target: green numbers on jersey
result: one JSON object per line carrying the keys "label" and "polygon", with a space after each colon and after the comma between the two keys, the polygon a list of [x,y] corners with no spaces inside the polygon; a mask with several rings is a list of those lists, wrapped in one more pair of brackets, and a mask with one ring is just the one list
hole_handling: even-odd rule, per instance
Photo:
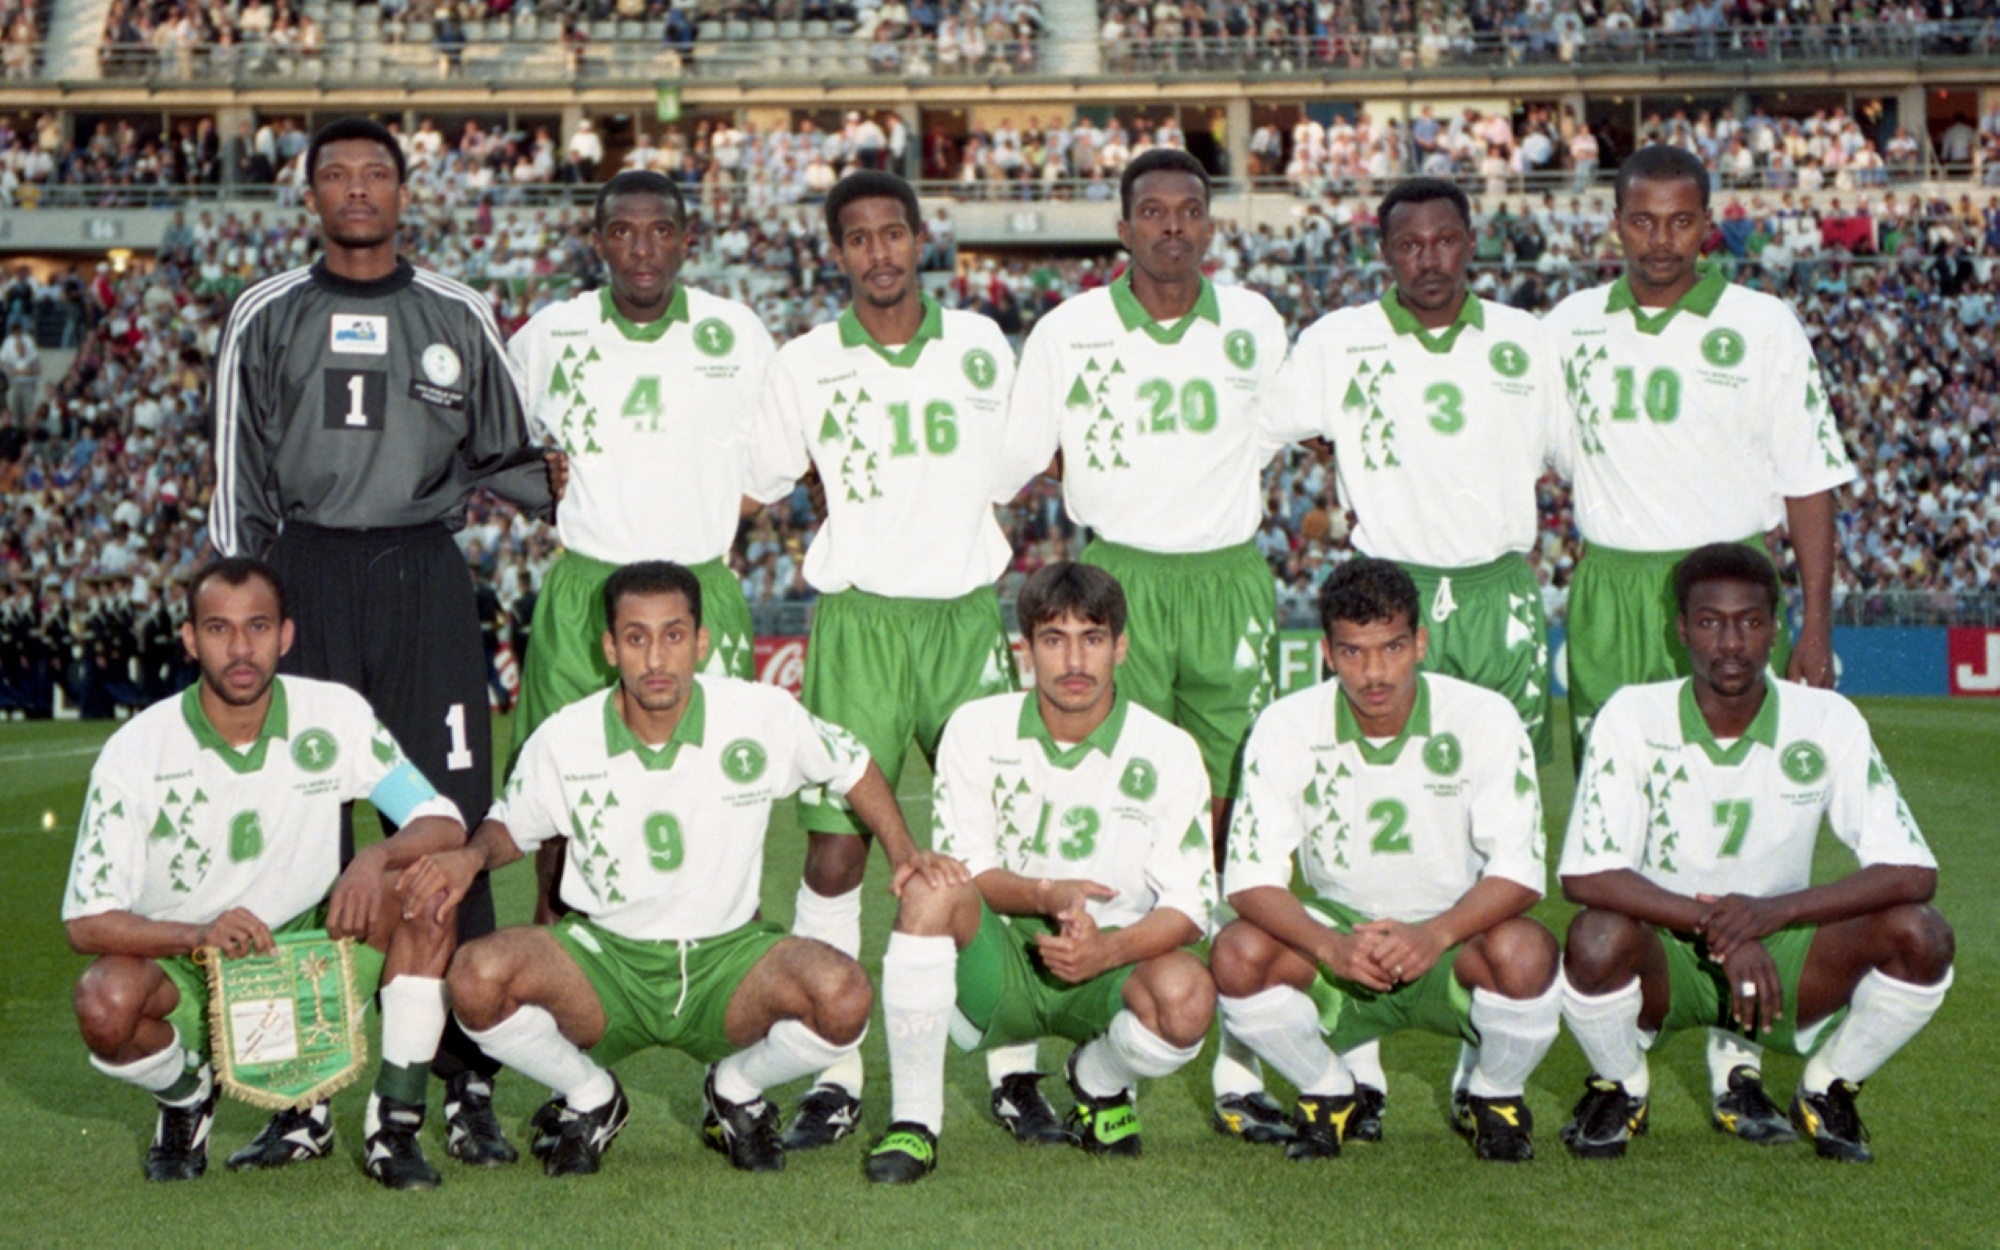
{"label": "green numbers on jersey", "polygon": [[1208,380],[1196,378],[1182,384],[1177,391],[1173,383],[1164,379],[1152,379],[1141,383],[1137,390],[1138,397],[1149,406],[1150,418],[1139,425],[1140,432],[1172,433],[1179,429],[1203,434],[1215,428],[1218,417],[1217,397],[1213,386]]}
{"label": "green numbers on jersey", "polygon": [[[1076,861],[1088,858],[1094,851],[1096,837],[1101,827],[1101,819],[1094,808],[1087,806],[1075,806],[1064,813],[1060,819],[1065,832],[1055,851],[1065,860]],[[1055,809],[1044,804],[1035,837],[1029,844],[1029,850],[1035,855],[1047,855],[1049,851],[1048,834]]]}
{"label": "green numbers on jersey", "polygon": [[657,432],[665,411],[662,396],[661,379],[656,375],[643,375],[635,378],[621,407],[621,416],[634,423],[635,429],[642,424],[648,432]]}
{"label": "green numbers on jersey", "polygon": [[[925,405],[922,415],[923,445],[933,455],[944,456],[954,451],[958,443],[955,407],[946,401],[936,400]],[[894,430],[894,437],[891,448],[892,456],[909,456],[917,454],[919,449],[915,436],[910,405],[901,401],[886,405]]]}
{"label": "green numbers on jersey", "polygon": [[1748,800],[1727,800],[1716,802],[1713,806],[1713,822],[1719,828],[1726,828],[1728,832],[1718,854],[1718,858],[1739,857],[1752,818],[1752,803]]}
{"label": "green numbers on jersey", "polygon": [[263,849],[264,837],[258,812],[254,810],[247,810],[237,814],[230,822],[229,855],[232,862],[243,863],[255,859]]}
{"label": "green numbers on jersey", "polygon": [[1638,394],[1636,371],[1630,367],[1621,366],[1614,370],[1616,397],[1611,416],[1614,421],[1637,421],[1639,412],[1634,399],[1642,398],[1646,417],[1656,424],[1671,424],[1678,418],[1682,380],[1676,369],[1660,366],[1650,371],[1645,378],[1642,396]]}
{"label": "green numbers on jersey", "polygon": [[666,812],[656,812],[647,817],[643,826],[643,837],[647,846],[649,864],[660,873],[672,873],[681,866],[684,858],[684,844],[681,824],[675,816]]}
{"label": "green numbers on jersey", "polygon": [[1407,854],[1412,852],[1411,836],[1407,830],[1408,809],[1401,801],[1394,799],[1382,799],[1371,805],[1367,812],[1367,819],[1377,823],[1377,830],[1371,845],[1375,854]]}
{"label": "green numbers on jersey", "polygon": [[1464,428],[1463,393],[1457,385],[1447,382],[1438,382],[1427,388],[1424,397],[1427,408],[1426,416],[1430,425],[1439,432],[1448,435],[1456,434]]}

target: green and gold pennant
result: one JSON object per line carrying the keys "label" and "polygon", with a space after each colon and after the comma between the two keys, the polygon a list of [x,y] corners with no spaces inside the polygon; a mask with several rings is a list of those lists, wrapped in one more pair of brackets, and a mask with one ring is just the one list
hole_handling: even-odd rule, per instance
{"label": "green and gold pennant", "polygon": [[227,960],[213,947],[195,955],[208,974],[213,1067],[222,1090],[236,1099],[268,1109],[304,1108],[349,1085],[360,1076],[368,1060],[363,1001],[358,989],[352,938],[332,939],[322,930],[274,934],[274,953]]}

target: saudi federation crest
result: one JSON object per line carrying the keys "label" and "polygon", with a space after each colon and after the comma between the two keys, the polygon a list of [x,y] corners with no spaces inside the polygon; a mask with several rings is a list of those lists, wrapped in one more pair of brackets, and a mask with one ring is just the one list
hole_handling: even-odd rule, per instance
{"label": "saudi federation crest", "polygon": [[1701,341],[1700,350],[1703,357],[1709,364],[1718,368],[1731,368],[1741,363],[1746,355],[1746,347],[1742,335],[1728,327],[1719,327],[1709,332]]}
{"label": "saudi federation crest", "polygon": [[292,740],[291,751],[294,762],[303,771],[316,774],[324,772],[336,762],[339,753],[337,742],[328,731],[318,728],[310,728]]}
{"label": "saudi federation crest", "polygon": [[1255,338],[1250,332],[1240,329],[1230,331],[1225,337],[1223,347],[1226,358],[1239,369],[1248,370],[1254,366],[1257,354]]}
{"label": "saudi federation crest", "polygon": [[1823,751],[1817,744],[1807,740],[1800,740],[1787,745],[1780,754],[1781,769],[1788,779],[1798,785],[1810,785],[1821,779],[1826,772],[1827,762]]}
{"label": "saudi federation crest", "polygon": [[962,360],[962,370],[966,378],[977,390],[984,391],[992,387],[997,378],[997,365],[992,355],[984,349],[974,348],[966,353]]}
{"label": "saudi federation crest", "polygon": [[741,738],[729,743],[721,754],[721,766],[724,773],[731,781],[746,785],[752,783],[763,774],[767,764],[767,754],[760,744],[750,738]]}
{"label": "saudi federation crest", "polygon": [[1489,362],[1495,371],[1506,378],[1518,378],[1526,373],[1530,365],[1529,354],[1516,343],[1504,340],[1494,344],[1489,352]]}
{"label": "saudi federation crest", "polygon": [[1441,777],[1449,777],[1457,772],[1462,762],[1462,747],[1454,734],[1447,733],[1430,736],[1423,750],[1423,762],[1432,773]]}
{"label": "saudi federation crest", "polygon": [[696,348],[709,357],[723,357],[732,350],[734,343],[734,333],[725,322],[717,318],[705,318],[694,327],[692,335]]}
{"label": "saudi federation crest", "polygon": [[356,979],[353,938],[332,939],[322,930],[274,934],[275,951],[227,960],[213,947],[195,953],[208,975],[212,1062],[219,1088],[238,1100],[269,1109],[305,1108],[355,1081],[369,1062],[361,992]]}
{"label": "saudi federation crest", "polygon": [[457,352],[445,343],[433,343],[424,349],[420,362],[427,379],[433,384],[440,387],[451,387],[458,382],[462,374],[462,362]]}
{"label": "saudi federation crest", "polygon": [[1128,765],[1120,779],[1120,789],[1123,794],[1136,801],[1143,802],[1151,798],[1157,790],[1157,773],[1155,767],[1146,759],[1134,758]]}

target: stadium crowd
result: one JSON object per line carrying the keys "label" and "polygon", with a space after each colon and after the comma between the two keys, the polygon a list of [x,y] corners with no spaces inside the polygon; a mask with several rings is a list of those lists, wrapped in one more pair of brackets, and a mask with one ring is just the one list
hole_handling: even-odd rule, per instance
{"label": "stadium crowd", "polygon": [[[1,283],[9,409],[0,428],[0,579],[0,701],[45,711],[57,682],[90,715],[147,700],[181,677],[171,631],[181,588],[204,544],[206,426],[215,349],[230,300],[255,278],[309,261],[316,245],[304,214],[279,207],[242,217],[211,208],[176,213],[155,263],[37,277],[22,268]],[[1849,445],[1864,472],[1840,514],[1842,620],[1908,619],[1913,599],[1927,619],[1946,620],[2000,582],[2000,456],[1995,456],[1996,322],[2000,322],[2000,204],[1925,202],[1892,192],[1815,210],[1792,194],[1722,192],[1712,253],[1742,281],[1792,300],[1818,350]],[[451,144],[427,124],[411,136],[413,209],[405,220],[405,251],[487,290],[506,333],[549,302],[602,280],[584,207],[449,209],[466,201],[422,172],[467,154],[468,134]],[[701,223],[683,280],[751,303],[782,342],[835,315],[845,295],[812,206],[719,191],[705,176],[693,185]],[[1296,331],[1331,309],[1378,297],[1386,284],[1370,199],[1333,193],[1299,207],[1285,227],[1223,225],[1211,254],[1213,280],[1264,291]],[[1606,196],[1544,196],[1485,200],[1477,217],[1477,292],[1534,311],[1619,271]],[[1269,515],[1257,538],[1288,612],[1305,614],[1319,583],[1349,549],[1329,467],[1296,450],[1268,470]],[[991,315],[1014,341],[1066,296],[1111,280],[1116,262],[1085,258],[955,263],[948,212],[938,211],[927,261],[942,302]],[[551,531],[482,496],[460,540],[481,586],[494,636],[523,650],[530,601],[555,550]],[[764,611],[809,598],[801,560],[819,517],[804,489],[746,523],[733,557],[751,602]],[[1054,483],[1037,482],[1007,510],[1016,577],[1072,552],[1076,537]],[[1579,548],[1563,485],[1551,476],[1542,484],[1544,534],[1535,558],[1552,616],[1559,619]],[[64,375],[40,375],[32,328],[54,325],[80,349]],[[766,138],[725,130],[706,133],[710,170]],[[557,157],[547,135],[498,141]],[[833,141],[802,128],[808,161]]]}

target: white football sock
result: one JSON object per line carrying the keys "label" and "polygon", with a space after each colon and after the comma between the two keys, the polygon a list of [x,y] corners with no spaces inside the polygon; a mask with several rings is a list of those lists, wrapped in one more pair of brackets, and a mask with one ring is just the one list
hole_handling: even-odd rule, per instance
{"label": "white football sock", "polygon": [[1739,1033],[1711,1026],[1707,1031],[1708,1037],[1706,1053],[1711,1085],[1712,1098],[1728,1093],[1728,1077],[1738,1066],[1746,1066],[1761,1073],[1764,1047]]}
{"label": "white football sock", "polygon": [[1353,1093],[1353,1081],[1342,1062],[1323,1041],[1317,1007],[1307,995],[1288,986],[1278,986],[1244,998],[1221,997],[1220,1006],[1225,1026],[1259,1056],[1295,1085],[1301,1095],[1335,1097]]}
{"label": "white football sock", "polygon": [[986,1056],[989,1089],[997,1089],[1005,1078],[1018,1074],[1038,1072],[1038,1041],[1028,1041],[989,1050]]}
{"label": "white football sock", "polygon": [[890,937],[882,971],[882,996],[892,1084],[892,1120],[920,1123],[934,1134],[942,1131],[944,1068],[951,1013],[955,1002],[956,944],[950,936],[917,936],[894,931]]}
{"label": "white football sock", "polygon": [[1340,1057],[1357,1085],[1366,1085],[1376,1089],[1386,1091],[1386,1075],[1381,1064],[1379,1039],[1372,1039],[1341,1053]]}
{"label": "white football sock", "polygon": [[1450,1087],[1454,1093],[1464,1090],[1468,1087],[1472,1073],[1478,1062],[1479,1056],[1479,1049],[1470,1043],[1461,1041]]}
{"label": "white football sock", "polygon": [[1079,1053],[1074,1068],[1075,1081],[1084,1092],[1095,1097],[1110,1097],[1126,1089],[1136,1090],[1139,1079],[1164,1077],[1178,1070],[1198,1054],[1202,1044],[1177,1048],[1144,1026],[1129,1009],[1119,1011],[1103,1036],[1087,1044]]}
{"label": "white football sock", "polygon": [[1953,968],[1935,985],[1923,986],[1892,978],[1875,968],[1864,975],[1854,990],[1845,1019],[1808,1060],[1799,1083],[1803,1092],[1822,1094],[1834,1080],[1864,1082],[1933,1018],[1954,980]]}
{"label": "white football sock", "polygon": [[775,1022],[764,1038],[715,1064],[715,1090],[722,1098],[739,1103],[755,1102],[766,1089],[813,1074],[858,1051],[862,1037],[847,1045],[836,1045],[819,1036],[797,1019],[788,1019]]}
{"label": "white football sock", "polygon": [[[831,897],[818,894],[802,881],[795,899],[794,936],[818,940],[853,958],[859,958],[861,946],[862,887]],[[818,1075],[817,1084],[838,1086],[858,1099],[864,1090],[864,1064],[857,1048]]]}
{"label": "white football sock", "polygon": [[380,988],[380,1005],[382,1021],[381,1058],[382,1062],[427,1071],[445,1027],[447,1012],[444,982],[440,979],[401,974]]}
{"label": "white football sock", "polygon": [[466,1027],[462,1017],[459,1022],[467,1037],[493,1058],[553,1090],[573,1111],[593,1111],[611,1101],[614,1085],[610,1073],[562,1035],[553,1015],[538,1005],[523,1005],[508,1017],[483,1032]]}
{"label": "white football sock", "polygon": [[199,1062],[181,1043],[180,1035],[175,1028],[171,1043],[160,1051],[123,1064],[115,1064],[93,1053],[88,1056],[92,1066],[105,1075],[157,1094],[164,1092],[180,1081],[186,1071]]}
{"label": "white football sock", "polygon": [[1600,996],[1587,996],[1574,989],[1565,976],[1559,978],[1562,985],[1562,1016],[1597,1076],[1622,1084],[1630,1097],[1643,1098],[1650,1094],[1650,1077],[1638,1023],[1643,1001],[1640,981],[1636,978],[1627,985]]}
{"label": "white football sock", "polygon": [[1471,996],[1470,1021],[1481,1037],[1477,1062],[1465,1087],[1470,1095],[1483,1098],[1519,1097],[1524,1093],[1526,1081],[1554,1042],[1561,1018],[1563,995],[1560,979],[1539,996],[1531,999],[1515,999],[1482,989],[1474,989]]}
{"label": "white football sock", "polygon": [[1231,1033],[1226,1026],[1220,1030],[1220,1043],[1212,1074],[1213,1093],[1217,1099],[1234,1096],[1247,1097],[1263,1091],[1264,1083],[1261,1065],[1256,1053]]}

